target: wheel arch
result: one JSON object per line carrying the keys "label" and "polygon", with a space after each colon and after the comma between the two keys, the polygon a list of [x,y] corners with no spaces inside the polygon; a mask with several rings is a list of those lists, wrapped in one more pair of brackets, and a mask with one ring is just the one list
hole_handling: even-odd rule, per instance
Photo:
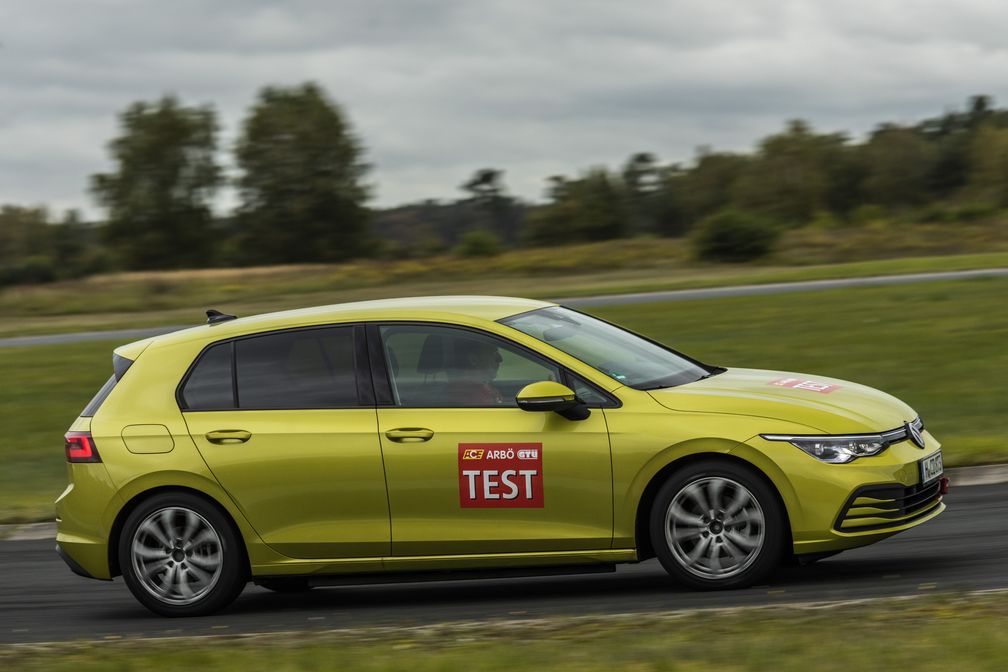
{"label": "wheel arch", "polygon": [[131,513],[146,501],[157,495],[170,492],[184,493],[199,498],[222,514],[236,536],[241,541],[240,548],[247,571],[251,571],[248,547],[248,543],[241,527],[227,507],[215,498],[203,491],[196,488],[184,485],[167,484],[154,486],[135,493],[118,511],[110,527],[107,550],[110,576],[114,577],[121,574],[118,550],[121,536],[125,522]]}
{"label": "wheel arch", "polygon": [[658,491],[670,476],[681,469],[695,463],[705,461],[718,461],[735,464],[746,469],[766,484],[777,499],[784,517],[784,528],[785,550],[789,551],[792,545],[791,515],[786,500],[776,482],[762,469],[751,461],[731,452],[707,451],[690,453],[668,462],[653,475],[644,487],[636,509],[634,524],[634,536],[638,559],[644,560],[655,556],[649,529],[650,512]]}

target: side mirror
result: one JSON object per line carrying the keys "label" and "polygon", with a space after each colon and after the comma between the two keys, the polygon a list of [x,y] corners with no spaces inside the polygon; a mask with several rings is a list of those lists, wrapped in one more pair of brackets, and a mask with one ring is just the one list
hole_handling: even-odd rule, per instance
{"label": "side mirror", "polygon": [[542,381],[526,385],[516,396],[516,401],[519,408],[526,411],[555,412],[570,420],[583,420],[589,417],[590,409],[580,400],[576,396],[573,390],[557,382],[551,381]]}

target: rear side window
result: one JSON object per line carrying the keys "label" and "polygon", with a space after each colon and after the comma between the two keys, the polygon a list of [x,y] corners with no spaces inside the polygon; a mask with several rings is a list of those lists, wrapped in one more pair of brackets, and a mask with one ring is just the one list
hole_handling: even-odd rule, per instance
{"label": "rear side window", "polygon": [[287,332],[235,341],[239,408],[264,409],[323,408],[358,406],[355,365],[354,330],[352,326]]}
{"label": "rear side window", "polygon": [[113,354],[113,374],[102,386],[86,406],[80,414],[81,417],[93,417],[112,390],[129,368],[134,361],[116,354]]}
{"label": "rear side window", "polygon": [[216,345],[206,350],[193,368],[181,391],[182,406],[187,410],[217,410],[244,409],[248,410],[342,408],[359,406],[354,326],[337,327],[288,331],[241,339]]}
{"label": "rear side window", "polygon": [[182,398],[185,408],[193,410],[226,410],[235,408],[232,368],[233,361],[232,352],[233,344],[229,342],[213,346],[205,351],[192,371],[182,392]]}

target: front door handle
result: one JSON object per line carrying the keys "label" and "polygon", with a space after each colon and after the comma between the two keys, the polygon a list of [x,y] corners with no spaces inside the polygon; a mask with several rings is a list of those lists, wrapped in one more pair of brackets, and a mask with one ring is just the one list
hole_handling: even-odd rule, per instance
{"label": "front door handle", "polygon": [[211,443],[218,444],[232,444],[243,443],[247,441],[251,438],[251,433],[243,430],[215,430],[209,432],[205,435],[207,440]]}
{"label": "front door handle", "polygon": [[394,442],[406,443],[411,442],[424,442],[429,440],[434,436],[434,431],[424,428],[397,428],[385,432],[385,436],[390,440]]}

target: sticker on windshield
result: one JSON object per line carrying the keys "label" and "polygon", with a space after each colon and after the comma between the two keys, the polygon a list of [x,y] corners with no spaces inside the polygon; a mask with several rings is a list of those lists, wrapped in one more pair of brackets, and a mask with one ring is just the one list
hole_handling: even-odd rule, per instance
{"label": "sticker on windshield", "polygon": [[774,386],[805,390],[827,394],[840,388],[842,386],[833,384],[795,378],[782,378],[770,382],[769,384]]}
{"label": "sticker on windshield", "polygon": [[462,508],[543,508],[542,443],[459,443],[458,448],[458,460],[460,504]]}

